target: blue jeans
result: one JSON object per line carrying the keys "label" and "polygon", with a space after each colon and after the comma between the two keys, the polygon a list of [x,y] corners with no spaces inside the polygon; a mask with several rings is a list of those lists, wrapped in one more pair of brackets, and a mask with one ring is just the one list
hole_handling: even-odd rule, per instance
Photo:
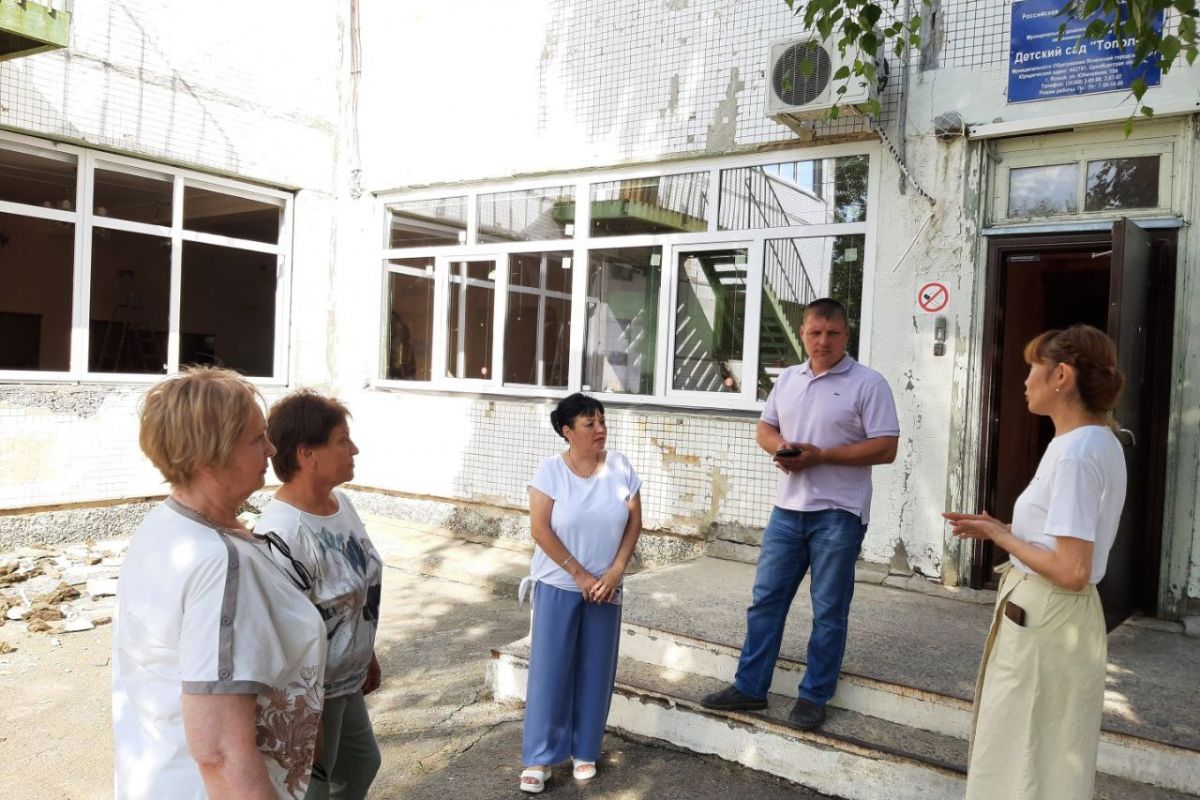
{"label": "blue jeans", "polygon": [[764,531],[750,606],[747,611],[747,631],[734,684],[739,691],[758,700],[767,696],[781,643],[788,610],[803,579],[811,567],[810,593],[813,607],[813,626],[808,644],[806,670],[799,688],[799,696],[822,706],[834,695],[845,649],[848,615],[853,595],[855,565],[866,530],[858,516],[844,510],[796,511],[775,507]]}

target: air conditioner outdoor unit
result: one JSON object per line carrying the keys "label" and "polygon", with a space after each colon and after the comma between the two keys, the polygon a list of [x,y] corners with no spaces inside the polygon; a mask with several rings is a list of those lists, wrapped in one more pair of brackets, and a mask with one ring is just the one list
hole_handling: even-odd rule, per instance
{"label": "air conditioner outdoor unit", "polygon": [[[867,102],[877,97],[877,83],[852,75],[835,81],[834,76],[843,65],[852,69],[854,57],[849,51],[844,59],[835,45],[816,36],[797,39],[777,40],[770,43],[766,111],[767,116],[794,129],[811,129],[812,121],[822,117],[836,103],[841,111],[865,114]],[[882,80],[885,74],[886,62],[877,64],[877,76]],[[806,59],[813,65],[806,75],[802,65]],[[844,85],[847,90],[839,96],[837,90]]]}

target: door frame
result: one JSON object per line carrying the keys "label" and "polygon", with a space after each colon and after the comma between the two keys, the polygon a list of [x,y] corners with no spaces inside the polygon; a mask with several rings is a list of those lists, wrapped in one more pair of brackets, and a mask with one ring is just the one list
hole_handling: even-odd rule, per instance
{"label": "door frame", "polygon": [[[1147,384],[1158,387],[1153,396],[1153,405],[1148,411],[1153,424],[1147,483],[1147,498],[1157,498],[1157,502],[1147,502],[1144,517],[1151,539],[1146,546],[1158,553],[1157,558],[1146,558],[1145,571],[1138,579],[1138,598],[1145,613],[1152,614],[1159,608],[1166,487],[1166,442],[1171,396],[1169,382],[1172,360],[1171,346],[1173,341],[1178,228],[1147,228],[1159,260],[1158,273],[1170,277],[1170,286],[1156,293],[1151,303],[1155,331],[1148,345],[1168,349],[1155,359],[1156,369],[1147,375]],[[975,489],[977,501],[982,504],[993,481],[996,412],[998,385],[995,380],[997,362],[1002,344],[1003,300],[1002,268],[1005,258],[1012,253],[1095,249],[1099,252],[1112,249],[1112,230],[1059,231],[1054,233],[1005,235],[998,232],[987,237],[983,323],[980,354],[980,398],[977,433],[979,442]],[[968,575],[970,588],[983,588],[991,566],[985,563],[983,542],[972,542]]]}

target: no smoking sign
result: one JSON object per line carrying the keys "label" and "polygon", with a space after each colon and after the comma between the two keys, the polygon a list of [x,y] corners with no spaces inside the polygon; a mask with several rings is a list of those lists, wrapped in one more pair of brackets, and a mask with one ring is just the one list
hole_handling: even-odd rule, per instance
{"label": "no smoking sign", "polygon": [[928,313],[940,313],[947,308],[949,301],[949,290],[943,282],[928,282],[921,286],[917,293],[917,302],[920,309]]}

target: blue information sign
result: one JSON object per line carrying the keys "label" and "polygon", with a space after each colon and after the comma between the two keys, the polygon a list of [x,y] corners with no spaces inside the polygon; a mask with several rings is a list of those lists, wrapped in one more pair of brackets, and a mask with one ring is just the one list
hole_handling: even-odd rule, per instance
{"label": "blue information sign", "polygon": [[[1149,86],[1159,86],[1161,75],[1157,53],[1133,70],[1133,47],[1132,38],[1119,43],[1112,34],[1101,40],[1080,39],[1090,21],[1102,15],[1083,20],[1070,19],[1059,14],[1065,0],[1016,0],[1012,6],[1008,91],[1008,103],[1015,103],[1071,96],[1128,90],[1133,79],[1143,78]],[[1162,31],[1163,17],[1160,11],[1154,24],[1157,30]],[[1068,26],[1060,39],[1059,28],[1065,21]]]}

